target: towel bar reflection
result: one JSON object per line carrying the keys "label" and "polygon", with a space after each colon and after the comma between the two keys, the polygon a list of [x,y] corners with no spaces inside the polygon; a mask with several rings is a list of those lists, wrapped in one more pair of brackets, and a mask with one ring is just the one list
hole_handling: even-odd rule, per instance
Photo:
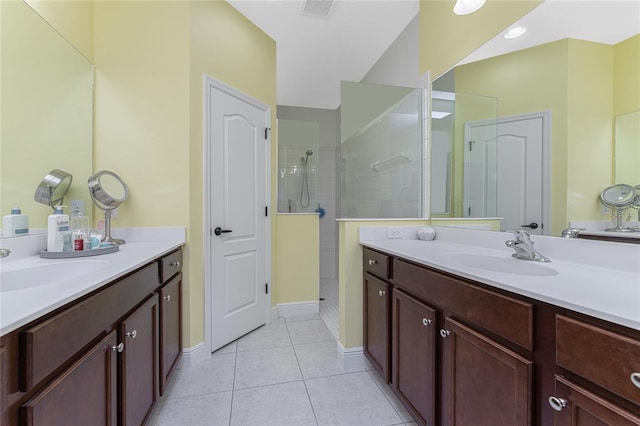
{"label": "towel bar reflection", "polygon": [[376,172],[378,172],[379,168],[383,166],[396,160],[402,159],[406,162],[412,162],[412,151],[404,151],[399,154],[393,156],[384,160],[380,160],[370,164],[370,167]]}

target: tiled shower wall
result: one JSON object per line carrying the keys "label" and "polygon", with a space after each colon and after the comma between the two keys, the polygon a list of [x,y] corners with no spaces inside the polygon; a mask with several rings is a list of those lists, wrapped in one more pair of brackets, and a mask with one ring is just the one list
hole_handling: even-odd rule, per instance
{"label": "tiled shower wall", "polygon": [[319,204],[325,211],[325,216],[320,219],[320,280],[337,279],[338,254],[337,247],[337,227],[336,218],[339,210],[337,204],[336,170],[337,158],[336,151],[339,138],[339,125],[338,121],[339,111],[323,109],[282,106],[277,106],[277,119],[282,119],[315,122],[319,123],[319,149],[316,172]]}

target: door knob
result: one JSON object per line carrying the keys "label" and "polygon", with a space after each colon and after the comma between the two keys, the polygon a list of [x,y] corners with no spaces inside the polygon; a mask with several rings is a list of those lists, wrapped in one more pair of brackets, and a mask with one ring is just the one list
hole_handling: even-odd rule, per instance
{"label": "door knob", "polygon": [[630,375],[630,378],[633,385],[639,388],[640,388],[640,373],[636,372],[635,372]]}
{"label": "door knob", "polygon": [[132,330],[134,331],[125,333],[125,335],[128,339],[129,338],[135,339],[137,335],[137,330]]}
{"label": "door knob", "polygon": [[386,295],[386,291],[382,290],[379,290],[379,296],[381,297],[385,295]]}
{"label": "door knob", "polygon": [[564,407],[565,408],[567,404],[567,400],[553,396],[550,396],[548,400],[549,403],[552,408],[557,411],[562,411]]}
{"label": "door knob", "polygon": [[432,320],[430,319],[424,318],[423,317],[422,322],[424,326],[429,326],[432,322]]}
{"label": "door knob", "polygon": [[120,343],[116,346],[112,346],[112,351],[122,353],[124,349],[124,343]]}
{"label": "door knob", "polygon": [[440,335],[442,338],[446,338],[450,335],[450,331],[444,329],[440,329]]}
{"label": "door knob", "polygon": [[368,262],[368,263],[370,266],[374,265],[378,263],[376,260],[370,259]]}
{"label": "door knob", "polygon": [[535,222],[531,222],[531,223],[527,225],[528,224],[521,225],[521,227],[529,228],[534,229],[536,229],[540,226]]}
{"label": "door knob", "polygon": [[219,236],[224,233],[229,233],[233,231],[231,230],[222,229],[221,227],[216,227],[214,231],[215,235],[218,236]]}

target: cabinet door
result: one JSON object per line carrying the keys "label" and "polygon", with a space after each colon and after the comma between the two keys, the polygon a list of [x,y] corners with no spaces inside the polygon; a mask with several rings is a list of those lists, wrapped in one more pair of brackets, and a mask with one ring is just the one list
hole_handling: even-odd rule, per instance
{"label": "cabinet door", "polygon": [[393,374],[392,383],[397,395],[408,405],[419,418],[421,424],[435,425],[436,397],[436,311],[399,290],[394,290],[393,294],[392,339],[392,370]]}
{"label": "cabinet door", "polygon": [[181,322],[182,312],[181,290],[182,282],[182,274],[179,274],[161,288],[159,292],[160,300],[160,395],[164,394],[169,377],[176,365],[182,348],[182,326]]}
{"label": "cabinet door", "polygon": [[444,328],[439,331],[444,340],[442,382],[443,392],[443,425],[499,425],[522,426],[531,424],[532,400],[532,363],[506,348],[498,344],[479,333],[450,318],[446,318]]}
{"label": "cabinet door", "polygon": [[101,425],[117,425],[117,373],[117,339],[116,332],[112,331],[90,349],[79,359],[20,407],[20,422],[24,425],[56,425],[65,426],[70,424],[100,426]]}
{"label": "cabinet door", "polygon": [[610,425],[625,426],[640,425],[640,419],[616,405],[590,392],[559,376],[556,376],[555,386],[556,394],[549,398],[550,405],[556,410],[555,415],[555,426],[606,426]]}
{"label": "cabinet door", "polygon": [[143,424],[158,397],[158,322],[159,318],[158,307],[158,295],[154,294],[120,324],[120,338],[124,346],[121,358],[120,378],[121,382],[121,425],[134,426]]}
{"label": "cabinet door", "polygon": [[391,286],[387,283],[380,280],[367,273],[364,277],[364,330],[363,334],[364,340],[364,353],[376,369],[386,382],[390,382],[390,300]]}

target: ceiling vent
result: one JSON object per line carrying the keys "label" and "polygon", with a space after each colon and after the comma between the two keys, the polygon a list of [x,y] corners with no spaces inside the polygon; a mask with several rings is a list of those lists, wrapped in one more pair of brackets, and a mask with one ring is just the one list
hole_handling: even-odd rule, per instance
{"label": "ceiling vent", "polygon": [[328,17],[333,9],[334,0],[303,0],[301,3],[300,13],[307,15],[319,17]]}

